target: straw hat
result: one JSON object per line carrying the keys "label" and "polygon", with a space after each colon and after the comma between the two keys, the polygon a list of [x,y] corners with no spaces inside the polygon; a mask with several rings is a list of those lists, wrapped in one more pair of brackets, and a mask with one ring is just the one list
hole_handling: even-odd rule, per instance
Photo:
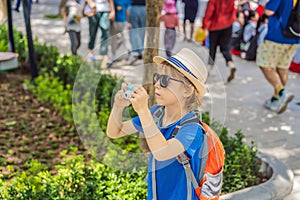
{"label": "straw hat", "polygon": [[159,56],[155,56],[153,59],[154,63],[160,64],[164,62],[165,61],[167,62],[186,77],[195,87],[196,88],[197,96],[199,97],[203,96],[206,92],[206,88],[205,88],[204,84],[207,78],[208,73],[205,65],[201,59],[191,50],[186,48],[183,48],[176,54],[172,56],[167,59]]}

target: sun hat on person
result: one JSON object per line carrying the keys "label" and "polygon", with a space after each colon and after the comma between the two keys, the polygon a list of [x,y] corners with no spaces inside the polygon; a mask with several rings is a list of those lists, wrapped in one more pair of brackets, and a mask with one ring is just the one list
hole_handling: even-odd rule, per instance
{"label": "sun hat on person", "polygon": [[176,14],[177,12],[175,1],[176,0],[165,0],[163,8],[163,11],[165,11],[165,13],[172,14]]}
{"label": "sun hat on person", "polygon": [[193,84],[196,89],[197,96],[199,97],[203,96],[206,92],[206,90],[205,85],[204,85],[208,75],[207,69],[201,58],[194,52],[192,50],[185,48],[183,48],[176,54],[168,58],[167,59],[160,56],[155,56],[153,59],[154,62],[158,64],[162,64],[164,61],[168,63],[177,70],[181,73]]}

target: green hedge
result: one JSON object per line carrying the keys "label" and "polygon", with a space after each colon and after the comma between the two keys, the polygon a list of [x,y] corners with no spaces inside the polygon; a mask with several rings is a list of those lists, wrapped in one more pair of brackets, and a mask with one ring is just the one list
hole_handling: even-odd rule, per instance
{"label": "green hedge", "polygon": [[[30,199],[34,200],[39,199],[48,200],[52,199],[69,200],[98,199],[109,200],[119,200],[126,199],[131,200],[146,199],[147,184],[144,180],[146,174],[140,171],[124,172],[114,170],[94,160],[85,161],[83,156],[78,155],[65,157],[64,161],[55,167],[57,172],[53,175],[47,168],[35,160],[32,160],[26,164],[27,170],[17,175],[10,183],[6,183],[0,178],[0,199],[13,200],[26,200]],[[62,152],[63,154],[67,152]]]}

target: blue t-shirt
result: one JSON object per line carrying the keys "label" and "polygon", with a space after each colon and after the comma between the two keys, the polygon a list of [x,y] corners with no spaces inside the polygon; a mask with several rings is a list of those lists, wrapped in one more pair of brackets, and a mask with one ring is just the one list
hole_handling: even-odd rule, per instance
{"label": "blue t-shirt", "polygon": [[[162,200],[187,199],[187,188],[186,177],[184,169],[182,165],[178,162],[176,158],[174,158],[164,161],[155,161],[156,171],[156,181],[157,199]],[[201,156],[201,151],[203,140],[203,131],[199,124],[195,123],[189,123],[182,126],[175,137],[178,140],[182,143],[186,151],[185,152],[190,158],[191,167],[195,175],[199,184],[198,174],[200,169]],[[183,121],[194,116],[194,112],[190,112],[183,117],[179,120],[165,127],[158,126],[161,132],[167,140],[172,138],[172,133],[177,125],[178,125]],[[153,156],[151,152],[148,164],[148,195],[147,199],[152,200],[152,162]],[[138,116],[132,119],[132,123],[138,131],[143,132],[143,131],[139,117]],[[196,200],[198,199],[194,191],[192,184],[188,185],[190,186],[193,193],[191,199]],[[150,109],[152,114],[159,106],[155,106]]]}
{"label": "blue t-shirt", "polygon": [[[282,31],[282,29],[286,27],[289,17],[290,14],[292,10],[293,4],[293,0],[270,0],[266,5],[265,9],[274,11],[276,13],[274,14],[275,15],[269,16],[268,28],[268,32],[265,38],[265,40],[269,40],[275,42],[285,44],[295,44],[299,43],[300,40],[287,38],[283,36]],[[281,21],[281,26],[280,24]]]}
{"label": "blue t-shirt", "polygon": [[131,5],[131,1],[129,0],[114,0],[115,14],[115,21],[118,22],[126,22],[126,12],[127,8]]}

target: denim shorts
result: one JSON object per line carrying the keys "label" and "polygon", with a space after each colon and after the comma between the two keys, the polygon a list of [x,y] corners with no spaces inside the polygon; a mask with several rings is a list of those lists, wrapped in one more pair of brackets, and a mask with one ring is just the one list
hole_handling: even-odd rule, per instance
{"label": "denim shorts", "polygon": [[256,64],[260,67],[266,67],[279,68],[288,69],[298,47],[298,44],[283,44],[270,41],[266,40],[264,40],[262,44],[258,47],[257,51]]}

